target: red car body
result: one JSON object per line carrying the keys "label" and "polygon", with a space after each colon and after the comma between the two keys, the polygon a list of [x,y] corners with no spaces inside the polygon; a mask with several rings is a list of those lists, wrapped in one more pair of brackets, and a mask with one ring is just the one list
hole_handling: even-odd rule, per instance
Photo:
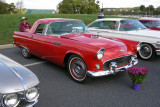
{"label": "red car body", "polygon": [[[31,54],[47,60],[64,67],[65,66],[66,66],[71,55],[77,55],[82,59],[85,64],[87,69],[86,74],[93,76],[100,76],[112,74],[119,71],[123,69],[123,70],[136,64],[137,64],[137,61],[135,56],[137,51],[136,48],[138,46],[139,42],[132,41],[128,40],[112,38],[108,37],[109,38],[102,37],[98,35],[94,35],[89,33],[80,32],[63,34],[61,35],[51,36],[46,34],[49,30],[51,23],[53,24],[57,23],[57,24],[62,22],[62,24],[68,22],[83,23],[82,21],[74,19],[63,19],[54,18],[50,19],[41,19],[35,22],[29,33],[21,32],[14,32],[14,37],[13,35],[14,43],[17,47],[28,49],[26,50]],[[115,72],[109,73],[109,68],[110,70],[109,65],[105,65],[108,66],[108,67],[104,67],[106,62],[111,60],[115,60],[113,62],[119,61],[119,62],[114,69]],[[36,33],[36,29],[38,29],[39,24],[46,24],[47,29],[45,34],[40,34]],[[101,50],[101,49],[105,50],[104,54],[102,59],[98,59],[97,56],[97,52]],[[67,24],[68,27],[72,25],[73,24]],[[80,81],[76,78],[73,79]],[[103,54],[98,54],[101,55]]]}
{"label": "red car body", "polygon": [[145,26],[149,29],[153,30],[157,30],[160,31],[160,19],[154,18],[141,18],[143,19],[138,19],[138,21],[139,21]]}

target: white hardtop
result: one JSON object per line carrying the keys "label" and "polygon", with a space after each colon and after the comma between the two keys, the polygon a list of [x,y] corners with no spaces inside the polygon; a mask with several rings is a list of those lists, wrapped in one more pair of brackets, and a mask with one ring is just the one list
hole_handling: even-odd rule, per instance
{"label": "white hardtop", "polygon": [[[128,18],[104,18],[95,20],[96,21],[119,21],[127,19]],[[131,18],[131,20],[132,20],[132,19]]]}
{"label": "white hardtop", "polygon": [[143,19],[152,20],[160,20],[160,18],[147,17],[142,17],[139,19]]}

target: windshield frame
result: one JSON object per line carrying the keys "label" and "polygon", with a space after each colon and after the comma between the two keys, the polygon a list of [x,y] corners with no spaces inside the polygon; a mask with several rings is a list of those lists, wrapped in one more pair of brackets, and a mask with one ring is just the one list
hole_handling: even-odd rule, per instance
{"label": "windshield frame", "polygon": [[[79,20],[65,20],[61,21],[53,21],[48,24],[45,29],[44,34],[44,35],[51,36],[59,36],[68,34],[79,33],[89,33],[89,31],[87,27],[84,23],[83,21]],[[56,22],[79,22],[83,24],[83,29],[85,29],[85,32],[77,32],[65,33],[57,35],[47,35],[47,31],[48,31],[50,25],[54,23],[58,23]]]}

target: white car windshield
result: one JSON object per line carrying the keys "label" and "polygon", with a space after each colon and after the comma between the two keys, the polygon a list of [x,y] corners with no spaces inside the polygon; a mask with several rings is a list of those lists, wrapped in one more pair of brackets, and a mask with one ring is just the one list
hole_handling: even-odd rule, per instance
{"label": "white car windshield", "polygon": [[120,22],[120,26],[119,31],[132,31],[137,30],[146,29],[146,28],[143,24],[136,20],[132,20],[126,19],[128,20],[123,20]]}
{"label": "white car windshield", "polygon": [[83,22],[79,21],[63,21],[61,22],[54,22],[49,25],[48,29],[46,34],[49,35],[63,35],[73,33],[85,33],[89,32],[87,28]]}

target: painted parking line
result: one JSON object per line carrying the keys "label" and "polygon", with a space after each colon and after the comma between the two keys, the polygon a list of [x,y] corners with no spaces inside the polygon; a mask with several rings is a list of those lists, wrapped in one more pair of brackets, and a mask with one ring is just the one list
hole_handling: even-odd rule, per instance
{"label": "painted parking line", "polygon": [[23,66],[27,67],[36,65],[46,63],[48,61],[41,61],[43,62],[38,62],[29,64],[23,65]]}

